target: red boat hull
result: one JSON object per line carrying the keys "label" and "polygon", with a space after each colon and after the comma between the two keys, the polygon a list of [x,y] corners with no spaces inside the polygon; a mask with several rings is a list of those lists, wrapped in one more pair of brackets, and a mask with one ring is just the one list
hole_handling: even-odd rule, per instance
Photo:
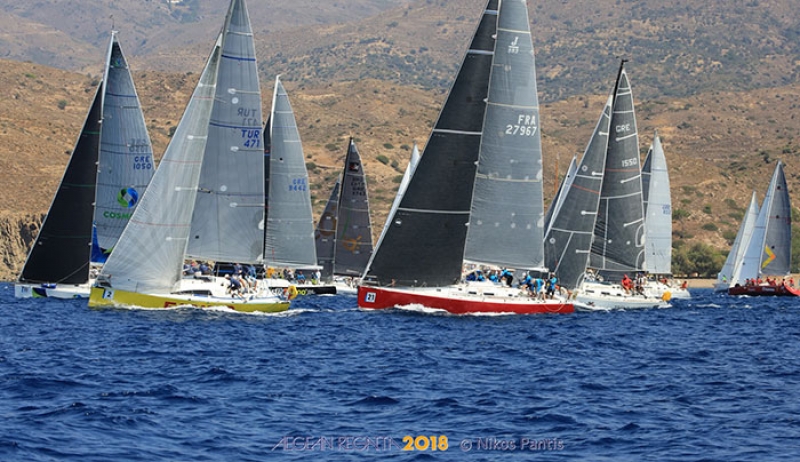
{"label": "red boat hull", "polygon": [[728,295],[734,295],[759,296],[800,296],[800,289],[789,286],[785,283],[782,285],[767,285],[745,286],[738,285],[728,289]]}
{"label": "red boat hull", "polygon": [[519,297],[454,296],[449,294],[446,288],[439,294],[434,290],[421,290],[363,286],[358,287],[358,306],[363,309],[388,309],[411,305],[421,305],[428,308],[439,309],[455,314],[501,313],[527,314],[574,313],[574,307],[572,303],[565,303],[552,300],[540,301]]}

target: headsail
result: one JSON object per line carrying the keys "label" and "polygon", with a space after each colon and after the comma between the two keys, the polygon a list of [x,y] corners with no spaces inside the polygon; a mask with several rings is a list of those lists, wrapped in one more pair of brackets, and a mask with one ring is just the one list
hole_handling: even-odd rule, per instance
{"label": "headsail", "polygon": [[642,171],[643,198],[645,213],[645,269],[652,274],[671,274],[672,244],[672,215],[670,185],[666,159],[660,139],[656,131],[653,142]]}
{"label": "headsail", "polygon": [[546,264],[559,277],[561,285],[570,290],[580,286],[588,261],[593,237],[593,233],[603,180],[613,99],[609,97],[575,174],[571,184],[563,190],[563,200],[559,211],[554,214],[553,222],[544,240]]}
{"label": "headsail", "polygon": [[547,235],[552,225],[553,216],[557,215],[565,199],[565,191],[570,188],[577,171],[577,156],[573,156],[572,160],[571,160],[566,174],[559,185],[558,189],[550,205],[547,209],[545,215],[545,236]]}
{"label": "headsail", "polygon": [[192,209],[195,203],[200,172],[203,159],[216,87],[217,70],[219,65],[221,39],[218,39],[198,83],[154,176],[115,249],[104,266],[102,275],[117,289],[145,293],[172,291],[179,281],[192,219]]}
{"label": "headsail", "polygon": [[465,260],[519,269],[544,269],[544,255],[542,246],[544,219],[542,171],[541,129],[535,70],[535,60],[528,18],[527,3],[523,0],[504,0],[500,4],[494,56],[489,86],[488,97],[465,250]]}
{"label": "headsail", "polygon": [[365,278],[383,285],[397,284],[409,286],[445,286],[460,280],[474,180],[480,145],[496,29],[498,0],[490,0],[425,148],[423,154],[394,217],[386,231]]}
{"label": "headsail", "polygon": [[644,270],[644,220],[638,138],[631,87],[622,61],[613,94],[614,101],[610,125],[610,132],[604,176],[590,259],[589,266],[598,270],[611,280],[620,280],[624,273],[634,273]]}
{"label": "headsail", "polygon": [[[383,240],[384,236],[389,228],[390,224],[393,220],[402,199],[415,170],[420,160],[420,153],[416,142],[414,142],[411,157],[400,183],[385,223],[377,242],[374,248],[378,248]],[[375,254],[373,252],[364,271],[364,275],[369,271]]]}
{"label": "headsail", "polygon": [[723,267],[717,277],[718,283],[729,286],[740,280],[740,275],[744,256],[752,236],[753,230],[759,214],[759,208],[755,192],[753,192],[750,203],[743,218],[742,223],[738,231],[730,252]]}
{"label": "headsail", "polygon": [[294,114],[286,91],[279,78],[276,78],[269,129],[270,146],[269,187],[267,198],[267,215],[264,261],[267,265],[277,267],[306,268],[318,266],[314,238],[314,226],[308,179],[302,145]]}
{"label": "headsail", "polygon": [[108,50],[104,79],[103,108],[100,148],[97,171],[97,186],[95,204],[95,222],[99,249],[95,249],[93,261],[102,263],[116,243],[145,191],[156,168],[152,147],[140,103],[128,65],[117,38],[113,31]]}
{"label": "headsail", "polygon": [[216,91],[192,224],[192,230],[187,254],[194,258],[206,260],[247,263],[260,262],[263,253],[264,173],[261,97],[252,31],[244,0],[232,0],[223,29],[222,47]]}

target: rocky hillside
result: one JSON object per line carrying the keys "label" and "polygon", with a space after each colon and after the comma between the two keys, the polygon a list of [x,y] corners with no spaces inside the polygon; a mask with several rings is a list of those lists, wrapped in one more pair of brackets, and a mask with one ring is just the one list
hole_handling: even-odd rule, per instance
{"label": "rocky hillside", "polygon": [[[605,93],[620,56],[629,58],[637,70],[637,93],[647,100],[665,97],[682,97],[715,91],[781,87],[797,83],[800,76],[800,16],[793,0],[708,0],[701,2],[682,0],[588,0],[528,1],[543,101],[557,101],[569,96]],[[281,73],[285,80],[312,87],[372,77],[404,85],[415,84],[428,88],[448,88],[453,72],[487,0],[387,0],[292,1],[248,1],[263,77],[268,80]],[[97,74],[111,27],[118,28],[123,45],[137,68],[179,72],[200,69],[223,20],[228,0],[94,0],[90,9],[80,0],[22,2],[0,1],[0,57]]]}
{"label": "rocky hillside", "polygon": [[[675,236],[687,243],[703,242],[721,250],[730,245],[752,189],[762,198],[776,159],[784,160],[795,204],[799,199],[793,186],[799,181],[798,148],[795,138],[799,130],[800,85],[748,91],[712,91],[688,97],[647,99],[638,95],[637,84],[641,70],[633,64],[628,67],[636,98],[641,148],[644,154],[656,128],[662,137],[670,166],[675,220]],[[34,64],[0,60],[0,85],[10,97],[0,99],[0,227],[1,279],[13,278],[19,270],[28,244],[49,204],[89,105],[97,77],[54,69]],[[372,79],[316,85],[286,82],[298,120],[310,171],[316,214],[320,213],[343,159],[348,137],[355,137],[365,161],[376,230],[381,227],[415,140],[424,145],[445,91]],[[563,173],[571,157],[582,152],[604,104],[607,90],[595,94],[576,96],[541,105],[547,197],[554,193],[556,173]],[[141,71],[134,73],[157,155],[161,154],[199,76],[194,72],[173,73]],[[264,96],[272,94],[272,80],[262,79]],[[613,74],[601,79],[610,89]]]}

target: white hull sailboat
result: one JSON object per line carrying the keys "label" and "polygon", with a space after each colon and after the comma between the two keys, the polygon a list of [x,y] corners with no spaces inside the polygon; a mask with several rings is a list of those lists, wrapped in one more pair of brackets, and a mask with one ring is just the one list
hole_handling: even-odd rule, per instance
{"label": "white hull sailboat", "polygon": [[176,306],[219,307],[245,312],[279,312],[289,309],[289,301],[263,289],[248,293],[228,293],[220,278],[182,280],[183,258],[188,254],[193,258],[250,263],[259,260],[263,247],[263,187],[263,156],[260,96],[251,28],[244,0],[232,0],[223,29],[216,43],[188,105],[148,189],[105,265],[91,294],[89,306],[125,306],[149,308],[167,308]]}
{"label": "white hull sailboat", "polygon": [[421,307],[457,314],[515,313],[520,314],[573,312],[573,304],[558,300],[539,300],[519,291],[515,294],[489,286],[460,283],[464,262],[544,272],[542,172],[541,139],[534,56],[525,0],[490,0],[416,169],[373,255],[358,293],[358,304],[361,309],[374,310],[402,307]]}
{"label": "white hull sailboat", "polygon": [[587,273],[602,276],[606,281],[585,278],[572,294],[577,305],[586,309],[619,309],[657,307],[668,307],[667,296],[649,296],[645,293],[638,293],[632,287],[624,288],[619,284],[627,276],[635,280],[645,269],[645,222],[637,131],[632,91],[622,60],[612,96],[609,133],[603,177],[589,258]]}
{"label": "white hull sailboat", "polygon": [[105,70],[82,130],[53,201],[15,286],[15,298],[88,298],[97,269],[111,252],[146,188],[155,170],[150,139],[132,77],[115,31],[112,31],[105,61]]}

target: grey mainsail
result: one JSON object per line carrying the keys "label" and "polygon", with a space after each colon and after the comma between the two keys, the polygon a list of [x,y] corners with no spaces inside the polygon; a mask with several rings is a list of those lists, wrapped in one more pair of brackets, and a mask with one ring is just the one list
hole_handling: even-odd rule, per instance
{"label": "grey mainsail", "polygon": [[589,266],[599,271],[608,279],[612,281],[620,280],[625,273],[635,273],[644,270],[644,220],[639,147],[632,92],[623,61],[620,66],[613,94],[613,107],[610,125],[610,131],[604,175],[590,258]]}
{"label": "grey mainsail", "polygon": [[605,167],[613,98],[609,97],[575,174],[571,184],[563,190],[563,200],[559,211],[554,214],[553,222],[544,240],[546,264],[559,278],[561,285],[571,290],[580,286],[588,262],[602,186]]}
{"label": "grey mainsail", "polygon": [[753,230],[753,234],[746,251],[743,260],[741,273],[735,282],[743,283],[746,278],[754,279],[766,275],[784,276],[790,273],[791,253],[791,206],[782,162],[778,161]]}
{"label": "grey mainsail", "polygon": [[373,251],[371,224],[366,179],[360,155],[355,143],[351,138],[342,175],[342,185],[337,212],[335,250],[333,273],[340,275],[360,276],[364,271]]}
{"label": "grey mainsail", "polygon": [[103,94],[103,109],[100,148],[97,170],[97,182],[94,219],[96,227],[96,236],[99,247],[94,253],[96,261],[102,262],[115,245],[151,179],[156,168],[149,136],[140,103],[128,65],[117,38],[116,32],[112,31],[104,74],[105,90]]}
{"label": "grey mainsail", "polygon": [[497,26],[498,0],[490,0],[486,8],[428,141],[423,154],[396,212],[393,216],[366,274],[365,280],[382,285],[427,286],[445,286],[457,282],[461,277],[464,249],[477,161],[479,152],[494,45],[494,36]]}
{"label": "grey mainsail", "polygon": [[302,145],[294,114],[286,91],[279,78],[276,78],[270,121],[269,189],[267,193],[267,203],[264,263],[271,267],[309,268],[317,266],[313,218],[308,179]]}
{"label": "grey mainsail", "polygon": [[543,205],[541,131],[535,69],[535,59],[528,18],[527,5],[524,0],[504,0],[500,4],[495,47],[485,116],[465,250],[465,260],[511,268],[544,270],[544,253],[542,244],[544,229],[544,209]]}
{"label": "grey mainsail", "polygon": [[224,24],[216,91],[192,224],[192,229],[187,255],[197,259],[229,262],[258,263],[262,257],[264,237],[263,225],[264,207],[264,162],[261,97],[252,33],[245,0],[232,0]]}
{"label": "grey mainsail", "polygon": [[645,214],[645,269],[652,274],[671,274],[672,246],[672,215],[670,185],[666,159],[657,131],[642,170],[643,199]]}
{"label": "grey mainsail", "polygon": [[180,278],[192,219],[192,210],[195,202],[216,87],[217,72],[220,60],[221,37],[213,49],[198,83],[151,182],[118,242],[117,247],[103,267],[102,277],[106,279],[117,289],[143,293],[169,292],[176,288]]}

